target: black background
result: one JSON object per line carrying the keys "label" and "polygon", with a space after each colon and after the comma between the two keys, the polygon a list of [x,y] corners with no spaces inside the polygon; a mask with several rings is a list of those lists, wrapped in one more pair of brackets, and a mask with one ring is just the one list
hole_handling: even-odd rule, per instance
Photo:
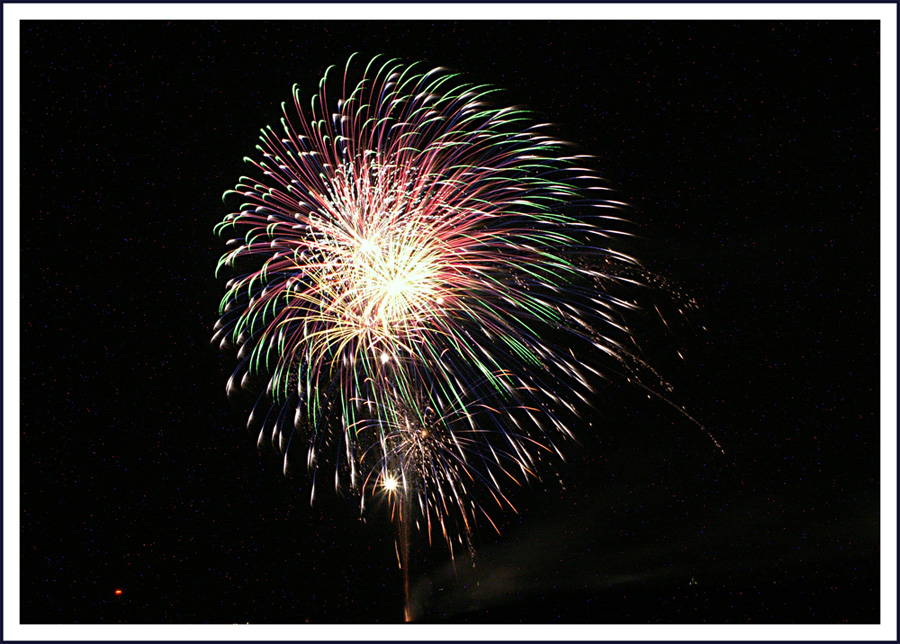
{"label": "black background", "polygon": [[877,622],[879,617],[878,315],[879,207],[878,23],[871,22],[27,22],[22,24],[21,145],[21,620],[40,623],[339,623],[403,621],[403,597],[391,521],[376,508],[361,521],[356,501],[323,495],[311,508],[305,471],[282,477],[279,456],[244,431],[246,410],[227,403],[224,386],[233,364],[209,344],[223,283],[212,276],[223,247],[211,229],[230,209],[220,198],[248,168],[259,128],[276,122],[295,82],[310,96],[327,64],[341,65],[352,51],[425,61],[507,89],[509,103],[526,104],[593,155],[625,201],[642,239],[629,248],[697,299],[702,309],[673,337],[647,338],[653,361],[676,388],[671,398],[712,430],[727,451],[723,458],[701,431],[665,405],[616,382],[601,387],[592,426],[576,428],[581,444],[565,445],[568,461],[529,490],[513,491],[519,514],[497,512],[503,536],[482,525],[476,536],[475,567],[463,556],[452,565],[443,545],[415,544],[411,576],[414,612],[424,622]]}

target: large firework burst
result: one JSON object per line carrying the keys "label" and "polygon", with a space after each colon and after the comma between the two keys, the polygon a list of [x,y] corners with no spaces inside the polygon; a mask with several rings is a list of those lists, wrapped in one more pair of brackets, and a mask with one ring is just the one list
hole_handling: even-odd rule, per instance
{"label": "large firework burst", "polygon": [[484,505],[508,505],[503,488],[535,474],[537,461],[552,452],[587,399],[591,381],[603,376],[596,356],[634,365],[626,314],[636,308],[626,289],[640,287],[638,262],[614,248],[624,225],[588,157],[571,154],[572,146],[553,138],[522,109],[494,105],[494,88],[463,83],[456,75],[375,57],[355,82],[350,58],[341,75],[330,67],[307,111],[295,86],[292,105],[283,104],[282,132],[264,128],[254,165],[256,178],[242,177],[234,191],[245,203],[216,227],[232,247],[218,263],[235,271],[222,302],[215,340],[237,346],[240,363],[228,385],[229,391],[258,382],[265,388],[250,418],[286,455],[293,435],[306,439],[314,496],[316,480],[324,474],[338,486],[360,491],[363,504],[372,494],[392,498],[396,510],[430,534],[437,527],[449,542],[487,515]]}

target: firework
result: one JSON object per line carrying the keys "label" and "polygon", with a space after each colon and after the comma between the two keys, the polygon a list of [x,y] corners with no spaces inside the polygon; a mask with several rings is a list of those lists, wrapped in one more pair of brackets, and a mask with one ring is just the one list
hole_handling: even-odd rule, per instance
{"label": "firework", "polygon": [[358,72],[350,59],[342,72],[329,68],[307,110],[295,86],[292,103],[282,105],[281,130],[262,129],[252,177],[242,177],[234,191],[245,203],[216,227],[230,245],[216,270],[231,269],[214,341],[237,346],[239,364],[228,385],[229,391],[261,385],[264,390],[249,420],[261,426],[259,442],[269,439],[288,456],[292,436],[305,439],[314,497],[316,482],[324,477],[338,487],[359,490],[364,508],[367,498],[389,499],[404,520],[452,541],[489,515],[486,505],[511,506],[503,490],[536,474],[539,460],[555,452],[603,371],[596,366],[601,355],[625,365],[634,363],[626,315],[637,308],[627,289],[640,287],[638,262],[614,248],[625,226],[603,182],[590,167],[592,160],[551,136],[523,109],[495,105],[496,89],[462,82],[457,74],[375,57]]}

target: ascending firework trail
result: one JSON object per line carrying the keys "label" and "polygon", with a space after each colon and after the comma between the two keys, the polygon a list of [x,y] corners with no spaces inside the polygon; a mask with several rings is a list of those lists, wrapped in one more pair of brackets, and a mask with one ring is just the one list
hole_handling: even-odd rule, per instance
{"label": "ascending firework trail", "polygon": [[494,88],[466,83],[455,74],[378,57],[357,67],[350,58],[341,74],[331,67],[306,108],[296,87],[278,130],[264,128],[250,174],[225,195],[238,195],[244,203],[216,227],[230,246],[217,267],[231,270],[214,341],[237,347],[239,364],[227,388],[265,388],[249,418],[263,442],[268,436],[286,455],[293,436],[307,441],[312,499],[321,477],[359,493],[363,509],[368,500],[387,501],[404,530],[414,523],[429,538],[438,531],[451,547],[465,543],[477,522],[487,520],[489,507],[511,505],[503,490],[537,474],[540,461],[559,453],[557,445],[590,402],[592,383],[614,371],[652,391],[638,372],[654,374],[638,356],[628,320],[648,279],[636,260],[617,249],[627,225],[587,156],[571,154],[572,145],[554,139],[521,108],[496,106]]}

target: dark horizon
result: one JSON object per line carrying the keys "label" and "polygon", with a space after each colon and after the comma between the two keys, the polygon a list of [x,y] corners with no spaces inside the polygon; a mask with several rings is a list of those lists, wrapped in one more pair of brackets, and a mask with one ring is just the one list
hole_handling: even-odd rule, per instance
{"label": "dark horizon", "polygon": [[879,619],[879,25],[876,21],[482,22],[25,22],[21,29],[21,618],[23,623],[403,623],[403,594],[391,520],[376,508],[360,519],[358,501],[322,491],[311,508],[305,467],[282,476],[281,457],[245,430],[248,409],[224,395],[235,361],[210,344],[225,280],[213,276],[224,246],[212,227],[233,209],[220,198],[247,170],[260,127],[275,126],[294,83],[309,98],[328,64],[342,65],[350,53],[383,54],[451,68],[471,81],[504,87],[505,102],[525,105],[555,124],[560,136],[596,158],[606,180],[627,203],[639,238],[625,247],[701,305],[671,338],[661,333],[642,339],[655,367],[675,387],[670,398],[712,431],[727,455],[673,408],[618,380],[598,384],[597,410],[562,447],[568,461],[543,471],[543,481],[512,492],[519,513],[496,512],[500,536],[485,522],[475,533],[475,566],[461,553],[453,565],[443,544],[414,540],[410,584],[423,623],[715,623],[877,623]]}

